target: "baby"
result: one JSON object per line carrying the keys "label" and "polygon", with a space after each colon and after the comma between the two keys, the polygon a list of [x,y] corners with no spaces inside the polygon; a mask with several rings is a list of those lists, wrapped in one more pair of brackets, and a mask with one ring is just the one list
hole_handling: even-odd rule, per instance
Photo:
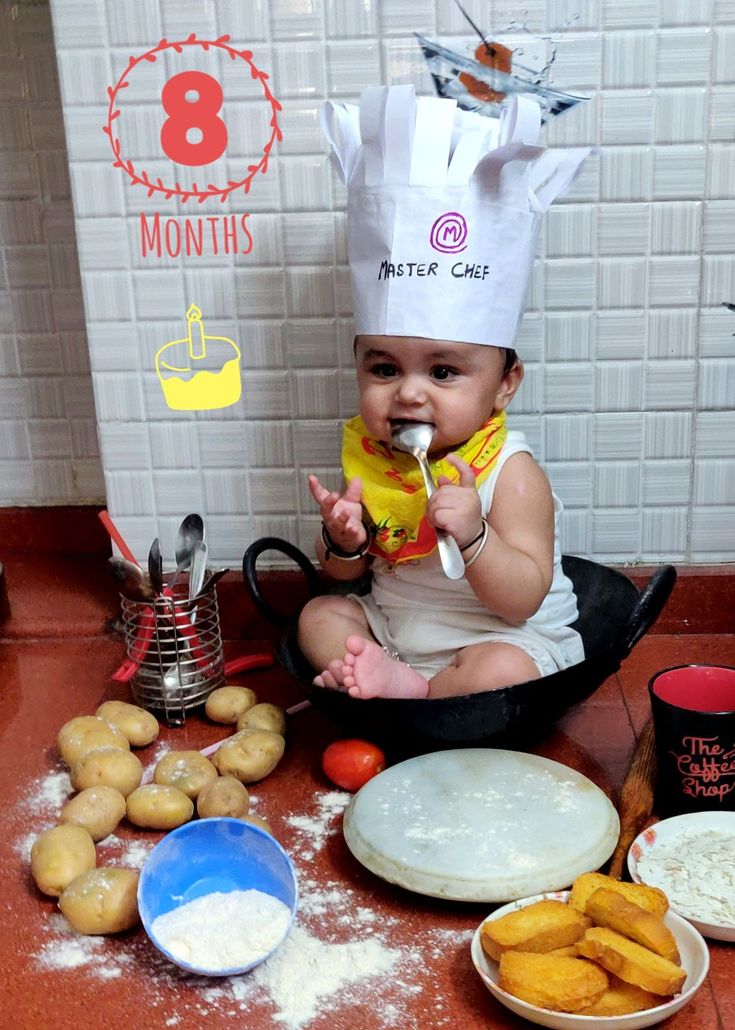
{"label": "baby", "polygon": [[[308,482],[323,519],[316,554],[328,574],[338,580],[355,580],[371,568],[371,591],[365,596],[323,596],[308,602],[299,620],[298,643],[317,674],[314,683],[360,697],[434,698],[484,691],[545,676],[584,659],[581,637],[571,627],[578,615],[571,583],[563,574],[557,532],[561,506],[521,434],[507,430],[505,411],[522,382],[523,366],[514,349],[542,213],[573,180],[589,150],[549,151],[537,144],[541,121],[539,106],[526,98],[513,98],[497,120],[458,110],[454,101],[416,97],[413,86],[366,89],[357,108],[328,102],[322,111],[322,125],[348,193],[348,250],[356,328],[355,350],[360,414],[345,425],[342,456],[345,490],[331,492],[312,474]],[[393,429],[408,421],[433,425],[429,458],[438,488],[429,500],[416,459],[392,444]],[[437,529],[455,540],[464,561],[464,577],[450,580],[443,571],[437,548]]]}
{"label": "baby", "polygon": [[[322,566],[334,579],[351,580],[364,574],[374,553],[372,592],[365,597],[324,595],[307,603],[299,622],[299,646],[314,668],[321,670],[315,684],[349,691],[354,697],[437,697],[465,694],[535,679],[583,659],[580,637],[567,625],[578,616],[571,584],[562,573],[555,529],[560,508],[547,479],[519,433],[506,433],[504,412],[523,379],[523,366],[514,351],[468,343],[393,336],[359,336],[355,343],[361,424],[347,423],[346,435],[359,430],[366,473],[370,476],[371,450],[393,467],[396,501],[419,473],[415,459],[390,446],[392,427],[407,420],[434,424],[434,435],[429,455],[439,487],[428,502],[423,487],[416,490],[427,526],[447,532],[458,544],[466,565],[465,579],[454,582],[445,577],[434,545],[426,556],[381,554],[377,516],[370,508],[372,490],[356,475],[342,494],[327,490],[313,474],[308,481],[320,510],[325,528],[316,548]],[[404,526],[394,527],[388,514],[388,529],[404,539]]]}

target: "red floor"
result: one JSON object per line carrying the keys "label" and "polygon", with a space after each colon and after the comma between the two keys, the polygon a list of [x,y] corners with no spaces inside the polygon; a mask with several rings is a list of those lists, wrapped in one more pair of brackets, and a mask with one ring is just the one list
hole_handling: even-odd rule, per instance
{"label": "red floor", "polygon": [[[0,734],[0,772],[3,794],[1,859],[6,878],[3,906],[3,1025],[18,1028],[127,1027],[236,1028],[308,1027],[312,1030],[411,1030],[415,1028],[516,1028],[525,1025],[495,1002],[476,975],[469,958],[469,939],[489,906],[440,902],[391,887],[363,869],[349,853],[340,834],[341,812],[348,798],[323,779],[318,760],[325,745],[340,735],[338,728],[312,708],[291,718],[286,756],[275,772],[253,789],[258,809],[295,862],[300,883],[301,911],[281,982],[273,975],[259,987],[252,974],[232,983],[184,976],[157,954],[140,928],[117,938],[79,938],[67,933],[54,901],[40,894],[29,875],[27,857],[31,838],[54,822],[63,796],[63,771],[54,744],[59,727],[72,716],[92,713],[104,699],[128,696],[109,676],[123,655],[120,639],[105,626],[117,613],[116,596],[106,580],[103,558],[44,559],[41,564],[10,556],[6,562],[12,618],[0,628],[0,660],[4,703]],[[644,638],[619,672],[582,706],[566,716],[539,751],[581,770],[614,795],[622,783],[635,739],[649,712],[645,686],[653,671],[676,663],[702,661],[735,664],[735,637],[726,635],[650,635]],[[692,1003],[665,1024],[672,1030],[723,1030],[735,1026],[735,948],[711,941],[711,973]],[[98,863],[140,864],[145,851],[162,835],[123,825],[98,848]],[[182,729],[163,729],[158,742],[138,754],[146,765],[165,743],[174,748],[203,747],[226,735],[222,728],[193,716]],[[279,669],[243,675],[236,681],[253,687],[262,699],[286,705],[301,699],[300,688]],[[234,628],[227,646],[229,656],[259,649],[231,612]],[[366,941],[358,959],[352,956],[349,945]],[[366,980],[360,973],[382,965],[383,972]]]}

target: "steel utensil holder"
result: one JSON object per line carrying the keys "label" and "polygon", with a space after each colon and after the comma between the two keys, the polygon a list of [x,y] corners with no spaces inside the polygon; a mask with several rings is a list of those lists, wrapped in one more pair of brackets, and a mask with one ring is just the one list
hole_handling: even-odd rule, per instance
{"label": "steel utensil holder", "polygon": [[128,658],[138,666],[130,681],[134,703],[162,715],[169,726],[183,725],[187,712],[202,705],[213,690],[225,684],[223,651],[216,591],[212,590],[192,600],[185,596],[160,596],[150,602],[136,601],[121,595],[121,610]]}

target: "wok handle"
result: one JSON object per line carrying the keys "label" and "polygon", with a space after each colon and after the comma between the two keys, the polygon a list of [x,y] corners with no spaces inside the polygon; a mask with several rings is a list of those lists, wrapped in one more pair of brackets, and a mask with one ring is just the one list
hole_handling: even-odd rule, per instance
{"label": "wok handle", "polygon": [[619,805],[620,831],[618,842],[611,859],[608,875],[617,879],[621,879],[628,850],[650,816],[653,808],[654,798],[654,782],[656,774],[656,762],[655,739],[652,719],[650,717],[640,735],[636,744],[621,792]]}
{"label": "wok handle", "polygon": [[245,551],[242,564],[244,582],[258,611],[275,626],[282,627],[293,621],[294,613],[280,611],[263,598],[258,579],[256,566],[258,557],[265,551],[270,550],[280,551],[295,562],[299,567],[305,578],[311,598],[323,592],[321,580],[314,566],[304,553],[287,541],[274,537],[264,537],[251,544]]}
{"label": "wok handle", "polygon": [[674,566],[666,565],[656,570],[637,600],[621,633],[620,642],[624,658],[628,655],[635,645],[653,625],[661,613],[673,589],[677,574]]}

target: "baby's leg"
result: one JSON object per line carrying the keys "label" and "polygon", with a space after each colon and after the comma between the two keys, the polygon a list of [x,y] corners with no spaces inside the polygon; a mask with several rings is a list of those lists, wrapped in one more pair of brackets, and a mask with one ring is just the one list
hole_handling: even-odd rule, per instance
{"label": "baby's leg", "polygon": [[388,655],[378,643],[369,641],[358,635],[351,635],[346,640],[347,653],[345,655],[341,676],[342,682],[351,696],[366,699],[374,697],[413,698],[426,698],[429,692],[429,682],[408,665]]}
{"label": "baby's leg", "polygon": [[453,664],[444,668],[431,679],[429,697],[446,697],[487,691],[540,678],[540,672],[535,662],[522,648],[506,642],[473,644],[460,650],[455,657]]}
{"label": "baby's leg", "polygon": [[452,665],[443,669],[428,681],[409,666],[390,657],[377,645],[356,635],[346,638],[347,650],[341,676],[342,681],[352,696],[364,698],[377,697],[428,698],[455,696],[494,689],[539,678],[539,670],[528,654],[520,648],[505,642],[471,645],[458,652]]}
{"label": "baby's leg", "polygon": [[299,617],[297,638],[300,649],[313,668],[321,671],[314,681],[315,685],[336,688],[343,687],[342,671],[347,637],[358,634],[364,639],[374,640],[361,606],[352,599],[335,595],[324,595],[312,599],[306,604]]}

